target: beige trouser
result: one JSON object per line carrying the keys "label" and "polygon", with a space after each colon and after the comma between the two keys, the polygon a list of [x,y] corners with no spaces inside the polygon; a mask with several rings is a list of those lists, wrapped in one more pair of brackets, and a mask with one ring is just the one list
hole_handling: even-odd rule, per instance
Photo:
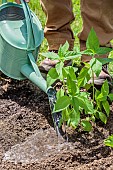
{"label": "beige trouser", "polygon": [[[73,33],[70,27],[70,23],[74,20],[74,16],[72,10],[72,1],[70,0],[40,0],[44,11],[47,17],[47,20],[46,25],[44,30],[45,36],[48,42],[49,46],[49,50],[56,50],[59,48],[60,44],[64,44],[67,39],[72,49],[73,45],[74,39]],[[96,32],[100,42],[101,47],[102,46],[106,46],[113,37],[113,0],[81,0],[81,14],[83,21],[83,28],[80,34],[79,35],[79,39],[83,41],[80,42],[83,42],[81,46],[84,47],[84,41],[86,41],[88,35],[91,28],[93,27]]]}
{"label": "beige trouser", "polygon": [[72,4],[71,0],[40,0],[44,11],[47,17],[47,20],[46,25],[44,30],[45,36],[48,42],[49,46],[49,50],[58,50],[60,44],[64,44],[67,39],[71,47],[73,47],[74,42],[74,38],[73,33],[70,27],[70,23],[74,20],[74,16],[72,12]]}

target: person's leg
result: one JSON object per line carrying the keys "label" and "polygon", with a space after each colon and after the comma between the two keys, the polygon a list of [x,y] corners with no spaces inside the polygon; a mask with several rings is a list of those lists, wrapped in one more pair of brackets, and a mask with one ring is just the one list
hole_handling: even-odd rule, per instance
{"label": "person's leg", "polygon": [[[81,48],[81,50],[84,50],[85,48],[85,43],[87,39],[89,33],[92,27],[93,27],[96,32],[97,36],[98,36],[99,40],[101,46],[106,46],[110,45],[110,40],[113,39],[113,16],[112,12],[113,6],[113,1],[111,0],[100,0],[96,1],[92,0],[81,0],[81,14],[83,21],[83,27],[82,31],[79,36],[80,40]],[[87,56],[83,56],[82,59],[84,61],[88,60]],[[103,56],[101,57],[107,57],[107,55]]]}
{"label": "person's leg", "polygon": [[[67,40],[70,46],[70,50],[72,50],[74,45],[74,36],[70,26],[71,22],[74,20],[74,16],[72,10],[72,1],[70,0],[40,0],[44,12],[45,12],[47,20],[46,19],[46,23],[44,31],[45,38],[47,39],[48,43],[48,50],[51,51],[58,51],[59,47],[65,43]],[[39,68],[41,71],[46,72],[47,72],[53,67],[58,63],[58,60],[51,60],[46,58],[46,59],[41,62]],[[71,62],[67,63],[68,64]]]}
{"label": "person's leg", "polygon": [[[80,34],[79,33],[80,44],[81,50],[84,50],[86,47],[86,41],[89,33],[92,27],[93,27],[99,39],[100,45],[102,46],[106,46],[110,45],[110,40],[113,39],[113,17],[112,13],[113,5],[113,1],[111,0],[100,0],[96,1],[92,0],[81,0],[81,14],[83,21],[83,28]],[[95,78],[95,82],[93,83],[97,84],[96,83],[101,85],[104,81],[107,77],[107,79],[111,79],[110,75],[109,75],[105,69],[103,69],[100,74],[96,81],[96,76]],[[90,57],[85,55],[83,56],[82,57],[82,61],[88,61],[92,58]],[[105,58],[109,55],[101,55],[103,56],[98,56],[104,58]],[[97,55],[96,57],[98,57]]]}
{"label": "person's leg", "polygon": [[42,7],[45,13],[47,18],[46,25],[44,31],[45,36],[48,42],[49,48],[49,50],[58,50],[58,49],[62,43],[62,46],[66,41],[66,40],[68,41],[70,45],[70,49],[72,49],[74,44],[74,38],[73,33],[70,27],[70,23],[74,20],[74,16],[72,10],[72,4],[71,0],[40,0],[41,2]]}

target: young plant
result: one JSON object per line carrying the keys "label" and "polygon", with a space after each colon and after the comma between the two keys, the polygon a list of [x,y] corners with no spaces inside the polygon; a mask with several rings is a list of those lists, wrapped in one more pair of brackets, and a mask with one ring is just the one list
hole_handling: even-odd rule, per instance
{"label": "young plant", "polygon": [[[42,55],[52,60],[56,60],[60,61],[56,64],[55,68],[53,68],[48,72],[47,77],[47,81],[48,87],[56,83],[54,82],[60,81],[61,83],[61,87],[57,92],[57,96],[56,94],[57,99],[54,108],[53,112],[62,112],[62,117],[60,122],[62,125],[62,122],[67,122],[67,125],[76,128],[81,125],[85,131],[89,131],[93,128],[92,127],[91,121],[95,121],[96,118],[102,119],[100,120],[105,123],[107,122],[107,116],[109,116],[110,108],[109,104],[107,100],[108,98],[112,99],[113,94],[109,94],[109,87],[107,79],[102,86],[100,91],[94,87],[94,78],[95,74],[98,77],[102,69],[102,65],[110,62],[112,59],[107,58],[105,59],[95,58],[95,55],[102,55],[107,53],[111,51],[111,49],[109,48],[100,47],[98,38],[95,33],[94,29],[91,29],[86,44],[86,50],[82,51],[81,52],[77,50],[75,51],[69,51],[69,45],[67,41],[63,46],[61,46],[58,51],[58,54],[54,53],[55,52],[42,53]],[[66,61],[72,60],[74,64],[74,61],[79,58],[85,54],[91,56],[92,58],[88,64],[84,62],[84,66],[79,72],[78,68],[73,65],[71,66],[67,66],[65,65]],[[89,87],[91,89],[92,86],[92,91],[88,92]],[[92,80],[91,84],[89,84],[90,79],[91,80]]]}
{"label": "young plant", "polygon": [[109,136],[108,138],[104,140],[104,143],[105,145],[113,148],[113,135]]}

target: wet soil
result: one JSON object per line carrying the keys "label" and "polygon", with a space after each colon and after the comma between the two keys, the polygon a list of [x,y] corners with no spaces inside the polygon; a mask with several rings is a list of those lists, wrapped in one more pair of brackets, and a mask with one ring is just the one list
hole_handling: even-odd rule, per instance
{"label": "wet soil", "polygon": [[6,77],[2,76],[3,77],[0,82],[0,170],[76,170],[82,170],[84,167],[84,170],[113,170],[113,150],[110,148],[105,146],[103,142],[108,135],[113,134],[113,107],[111,103],[111,112],[110,116],[106,125],[105,125],[99,121],[94,124],[92,132],[88,133],[81,131],[77,132],[76,130],[69,129],[68,133],[69,141],[67,142],[62,139],[58,139],[56,135],[55,131],[53,127],[53,123],[49,106],[48,98],[46,94],[36,87],[28,80],[20,81],[12,80]]}

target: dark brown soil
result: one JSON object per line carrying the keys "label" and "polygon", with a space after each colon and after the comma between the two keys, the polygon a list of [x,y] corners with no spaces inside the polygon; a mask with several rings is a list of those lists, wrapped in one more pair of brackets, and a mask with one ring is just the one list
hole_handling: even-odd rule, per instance
{"label": "dark brown soil", "polygon": [[113,150],[110,148],[105,146],[103,142],[106,137],[113,133],[113,119],[112,104],[111,107],[111,112],[110,116],[106,125],[99,122],[93,125],[93,131],[89,133],[82,132],[78,132],[73,130],[69,130],[69,142],[66,142],[62,139],[58,139],[54,130],[47,95],[28,81],[19,81],[11,80],[6,77],[5,79],[1,79],[0,84],[0,170],[76,170],[113,170]]}

